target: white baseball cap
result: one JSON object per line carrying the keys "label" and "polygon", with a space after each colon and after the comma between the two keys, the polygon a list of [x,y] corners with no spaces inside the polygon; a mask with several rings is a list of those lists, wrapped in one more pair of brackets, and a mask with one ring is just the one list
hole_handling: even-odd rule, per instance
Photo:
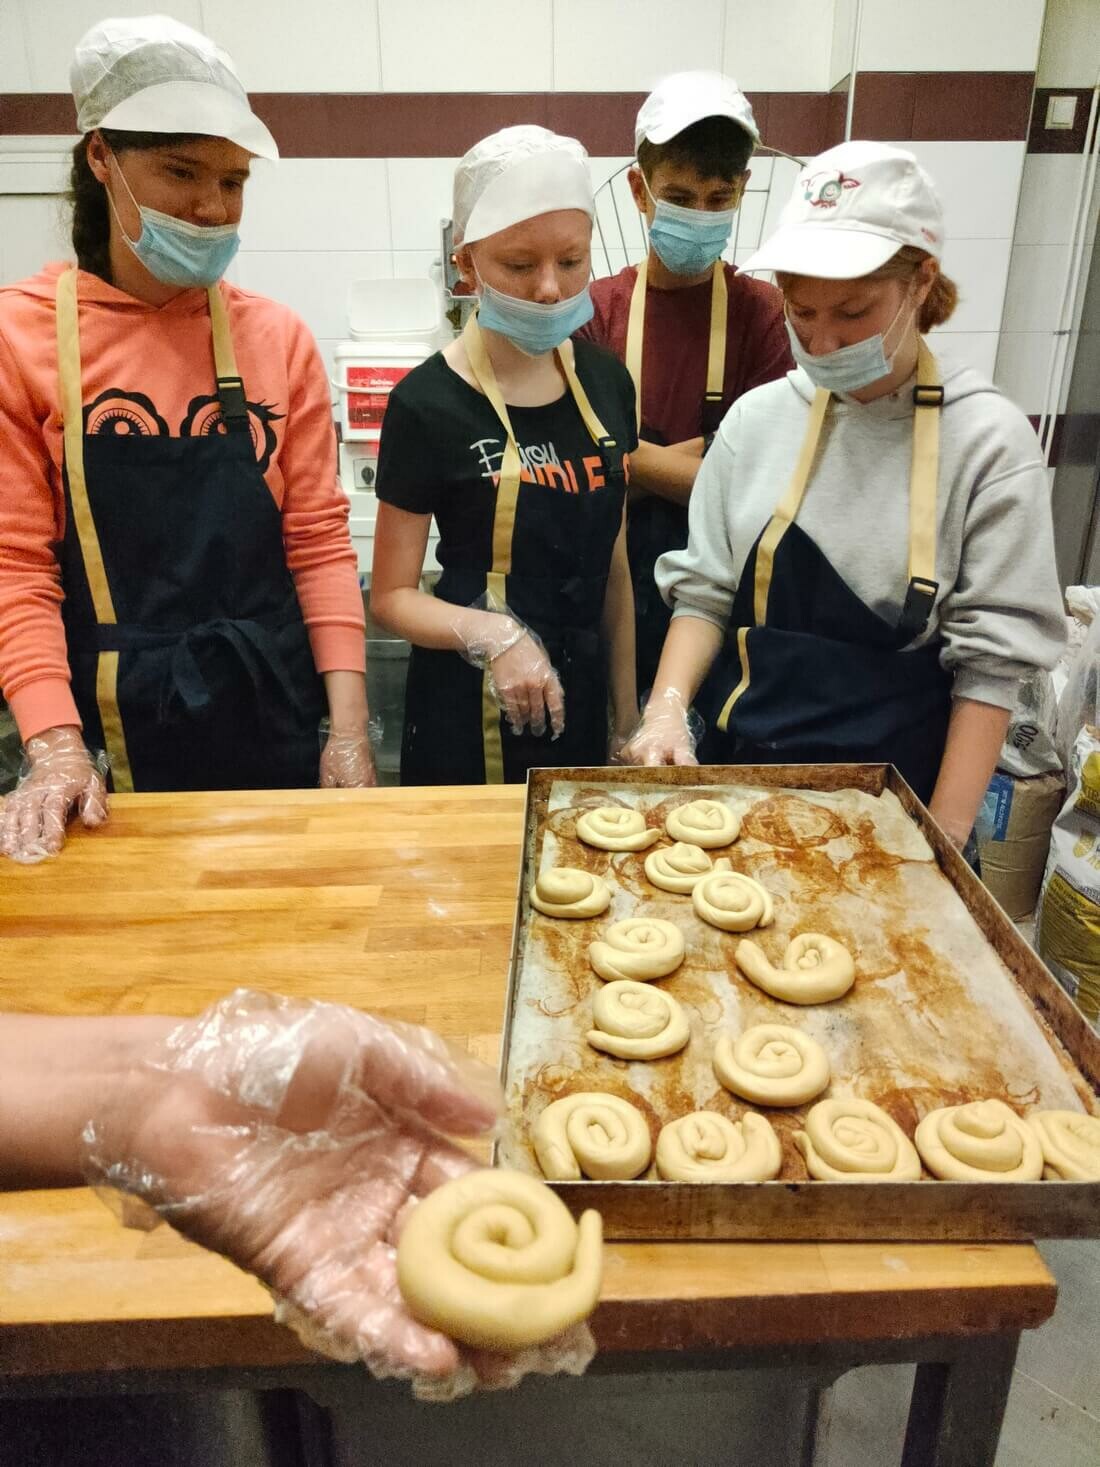
{"label": "white baseball cap", "polygon": [[635,151],[644,139],[654,144],[665,143],[695,123],[712,116],[728,118],[740,126],[758,143],[760,136],[750,103],[733,79],[718,72],[701,70],[676,73],[663,78],[646,99],[637,116],[635,128]]}
{"label": "white baseball cap", "polygon": [[594,201],[586,151],[576,139],[562,136],[534,124],[505,128],[476,143],[463,157],[455,170],[452,219],[455,244],[473,243],[527,219],[557,210],[578,209],[593,217]]}
{"label": "white baseball cap", "polygon": [[277,160],[279,150],[269,130],[252,112],[247,95],[229,55],[202,34],[167,16],[106,19],[92,28],[77,43],[69,75],[79,130],[83,135],[99,127],[138,132],[186,133],[225,138],[261,158]]}
{"label": "white baseball cap", "polygon": [[874,272],[904,246],[913,246],[940,260],[945,242],[942,209],[932,180],[912,154],[881,143],[850,140],[823,153],[802,167],[776,231],[740,268],[744,271],[777,271],[829,279],[852,279]]}

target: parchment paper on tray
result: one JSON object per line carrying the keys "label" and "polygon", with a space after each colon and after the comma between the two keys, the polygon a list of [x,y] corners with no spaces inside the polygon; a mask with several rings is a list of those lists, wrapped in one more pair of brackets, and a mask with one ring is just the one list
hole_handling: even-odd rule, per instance
{"label": "parchment paper on tray", "polygon": [[[608,1090],[640,1104],[655,1138],[662,1124],[694,1109],[708,1108],[736,1118],[746,1107],[717,1084],[710,1062],[716,1036],[765,1021],[793,1024],[821,1041],[833,1067],[832,1096],[857,1095],[882,1105],[911,1137],[921,1116],[936,1107],[994,1095],[1019,1108],[1093,1109],[1087,1087],[1062,1051],[1053,1047],[1006,968],[941,870],[925,837],[893,792],[763,788],[746,785],[668,785],[617,782],[613,776],[598,786],[554,779],[534,846],[535,868],[524,873],[525,891],[537,871],[560,864],[579,867],[605,875],[613,887],[612,907],[602,918],[569,923],[531,912],[525,897],[505,1089],[512,1126],[500,1146],[500,1163],[538,1172],[528,1137],[539,1111],[553,1099],[578,1090]],[[739,935],[720,932],[696,918],[689,897],[664,893],[646,881],[643,853],[609,853],[584,845],[575,835],[577,812],[596,805],[619,804],[644,810],[648,824],[659,828],[672,807],[700,797],[722,800],[743,816],[741,838],[728,849],[710,851],[763,883],[775,897],[775,925],[749,934],[778,963],[790,939],[804,930],[826,933],[847,945],[856,960],[857,984],[843,1001],[805,1009],[776,1002],[739,975],[732,959]],[[643,913],[679,923],[689,950],[682,968],[659,984],[684,1005],[693,1029],[688,1047],[675,1056],[648,1063],[618,1061],[587,1046],[592,994],[602,985],[587,962],[587,945],[612,921]],[[808,1108],[765,1111],[784,1143],[781,1180],[804,1180],[808,1174],[791,1138]]]}

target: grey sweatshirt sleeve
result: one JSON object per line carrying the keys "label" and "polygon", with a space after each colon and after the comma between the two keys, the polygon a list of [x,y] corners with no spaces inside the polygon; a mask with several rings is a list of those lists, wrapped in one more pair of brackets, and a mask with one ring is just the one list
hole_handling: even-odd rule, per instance
{"label": "grey sweatshirt sleeve", "polygon": [[735,565],[727,513],[730,485],[734,483],[733,427],[738,411],[736,403],[724,417],[720,430],[702,462],[689,500],[689,542],[685,549],[665,552],[656,563],[655,578],[660,595],[673,610],[673,616],[688,615],[708,620],[724,631],[728,622],[740,567]]}
{"label": "grey sweatshirt sleeve", "polygon": [[1053,668],[1065,642],[1065,617],[1056,568],[1048,482],[1044,466],[1036,454],[1033,432],[1022,416],[1007,434],[1001,462],[973,490],[965,517],[962,553],[957,582],[939,606],[943,667],[954,671],[953,695],[1012,709],[1021,677],[1034,668]]}

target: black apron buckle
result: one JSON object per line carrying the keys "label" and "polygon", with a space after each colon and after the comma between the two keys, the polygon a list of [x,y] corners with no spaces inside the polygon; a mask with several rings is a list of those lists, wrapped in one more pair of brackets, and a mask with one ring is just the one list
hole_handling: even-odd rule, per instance
{"label": "black apron buckle", "polygon": [[942,407],[944,400],[944,389],[942,385],[918,384],[913,387],[913,402],[916,407]]}
{"label": "black apron buckle", "polygon": [[228,432],[236,432],[249,431],[248,407],[242,377],[217,378],[217,391],[222,417]]}
{"label": "black apron buckle", "polygon": [[923,633],[928,624],[939,588],[939,583],[922,577],[912,577],[909,583],[898,626],[899,631],[907,632],[909,641]]}

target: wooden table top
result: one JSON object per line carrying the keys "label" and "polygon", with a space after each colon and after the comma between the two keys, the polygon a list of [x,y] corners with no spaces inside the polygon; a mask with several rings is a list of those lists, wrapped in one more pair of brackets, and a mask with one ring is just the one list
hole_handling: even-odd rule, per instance
{"label": "wooden table top", "polygon": [[[0,1006],[25,1013],[194,1013],[239,984],[359,1005],[383,1016],[428,1024],[495,1065],[514,910],[523,803],[521,787],[118,796],[101,832],[74,831],[61,859],[33,867],[0,866]],[[627,1243],[607,1245],[604,1293],[593,1326],[602,1349],[737,1348],[1016,1331],[1043,1323],[1055,1307],[1055,1283],[1031,1245]],[[314,1358],[270,1320],[270,1299],[256,1281],[162,1227],[148,1234],[124,1229],[88,1190],[75,1190],[0,1196],[0,1373],[23,1376],[124,1369],[276,1366]]]}

